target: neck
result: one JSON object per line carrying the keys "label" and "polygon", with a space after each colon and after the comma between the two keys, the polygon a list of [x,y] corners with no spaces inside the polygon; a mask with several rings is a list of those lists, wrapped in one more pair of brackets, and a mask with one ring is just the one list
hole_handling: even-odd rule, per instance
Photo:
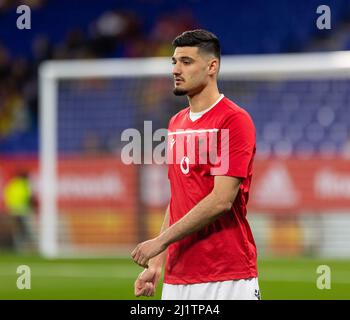
{"label": "neck", "polygon": [[215,101],[219,99],[220,95],[216,82],[215,85],[206,87],[201,91],[200,92],[188,97],[191,112],[199,112],[203,111],[215,103]]}

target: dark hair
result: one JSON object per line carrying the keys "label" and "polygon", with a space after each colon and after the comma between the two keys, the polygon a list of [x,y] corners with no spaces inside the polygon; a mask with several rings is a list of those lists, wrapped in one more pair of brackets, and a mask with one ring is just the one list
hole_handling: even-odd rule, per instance
{"label": "dark hair", "polygon": [[216,36],[216,35],[206,30],[200,29],[185,31],[174,39],[172,43],[173,47],[183,47],[187,46],[192,47],[198,47],[200,51],[212,54],[220,60],[221,56],[221,51],[219,39]]}

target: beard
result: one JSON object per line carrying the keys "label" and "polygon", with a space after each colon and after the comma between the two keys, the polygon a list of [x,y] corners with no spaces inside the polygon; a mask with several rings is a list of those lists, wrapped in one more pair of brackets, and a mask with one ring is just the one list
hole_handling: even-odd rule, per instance
{"label": "beard", "polygon": [[183,96],[188,94],[188,91],[183,89],[178,88],[174,88],[173,93],[175,94],[173,95],[179,96]]}

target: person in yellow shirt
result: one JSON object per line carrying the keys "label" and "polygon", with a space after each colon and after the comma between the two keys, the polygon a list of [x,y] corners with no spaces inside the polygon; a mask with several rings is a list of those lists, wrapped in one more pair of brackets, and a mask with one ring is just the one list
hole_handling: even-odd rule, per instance
{"label": "person in yellow shirt", "polygon": [[30,216],[33,210],[33,198],[31,185],[26,172],[20,172],[8,181],[4,189],[4,202],[7,213],[13,216],[14,220],[14,227],[13,234],[15,247],[20,250],[31,245],[31,239]]}

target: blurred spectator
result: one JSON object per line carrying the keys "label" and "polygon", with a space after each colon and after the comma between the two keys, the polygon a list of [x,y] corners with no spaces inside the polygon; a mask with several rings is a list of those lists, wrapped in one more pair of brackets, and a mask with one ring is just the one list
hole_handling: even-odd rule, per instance
{"label": "blurred spectator", "polygon": [[15,248],[19,250],[23,250],[32,244],[32,235],[30,223],[30,215],[33,213],[35,204],[32,191],[31,185],[26,172],[20,172],[9,180],[4,189],[4,201],[6,212],[14,217],[14,228],[13,232]]}
{"label": "blurred spectator", "polygon": [[47,1],[43,0],[0,0],[0,13],[8,11],[16,7],[21,5],[25,5],[29,6],[33,9],[36,9],[42,7],[45,3]]}
{"label": "blurred spectator", "polygon": [[52,56],[52,48],[50,43],[47,37],[43,35],[38,35],[34,40],[32,46],[32,50],[34,59],[37,64],[38,64],[43,61],[46,60],[50,59]]}
{"label": "blurred spectator", "polygon": [[10,134],[20,132],[24,132],[28,129],[29,123],[29,119],[28,110],[24,107],[24,103],[23,98],[18,91],[16,87],[14,78],[9,78],[8,81],[9,81],[0,92],[1,99],[0,104],[0,138]]}
{"label": "blurred spectator", "polygon": [[158,19],[154,25],[151,32],[150,41],[155,43],[155,51],[150,55],[159,56],[168,56],[172,55],[173,48],[171,43],[174,38],[178,35],[187,30],[195,29],[198,24],[195,20],[190,11],[183,10],[170,14],[165,14]]}
{"label": "blurred spectator", "polygon": [[32,8],[38,8],[42,7],[45,3],[47,1],[43,0],[23,0],[21,1],[17,1],[18,5],[22,4],[30,6]]}
{"label": "blurred spectator", "polygon": [[5,77],[8,75],[10,68],[10,56],[8,51],[7,48],[0,43],[0,79]]}
{"label": "blurred spectator", "polygon": [[112,11],[108,11],[101,15],[91,26],[91,35],[90,46],[94,53],[99,56],[108,56],[114,52],[121,43],[127,40],[132,40],[138,37],[140,33],[140,19],[135,13],[127,11],[120,11],[114,10]]}

